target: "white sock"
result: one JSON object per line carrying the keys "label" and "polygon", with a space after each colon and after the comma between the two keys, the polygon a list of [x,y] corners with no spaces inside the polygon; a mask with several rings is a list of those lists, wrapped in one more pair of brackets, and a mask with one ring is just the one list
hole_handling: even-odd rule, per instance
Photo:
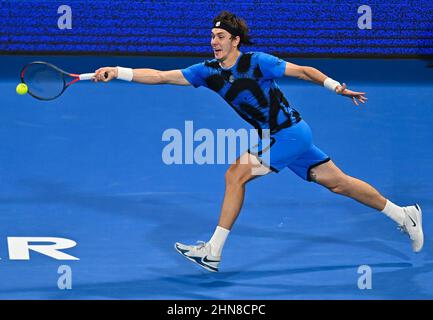
{"label": "white sock", "polygon": [[208,243],[212,244],[211,245],[211,254],[216,257],[220,257],[225,242],[229,234],[230,230],[228,230],[219,226],[217,226],[213,235],[209,241]]}
{"label": "white sock", "polygon": [[382,212],[394,221],[400,225],[403,225],[404,217],[405,219],[405,214],[402,208],[398,206],[391,202],[392,201],[387,200],[386,205]]}

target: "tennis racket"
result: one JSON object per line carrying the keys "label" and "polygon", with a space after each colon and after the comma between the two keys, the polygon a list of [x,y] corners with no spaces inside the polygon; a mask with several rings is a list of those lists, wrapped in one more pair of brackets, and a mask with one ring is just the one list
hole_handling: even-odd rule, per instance
{"label": "tennis racket", "polygon": [[[35,61],[24,66],[21,72],[21,82],[26,84],[28,88],[28,93],[33,97],[40,100],[48,101],[59,97],[68,87],[77,82],[83,80],[90,80],[94,77],[95,73],[76,74],[70,73],[63,70],[50,63],[39,61]],[[108,78],[108,72],[105,72],[104,77]]]}

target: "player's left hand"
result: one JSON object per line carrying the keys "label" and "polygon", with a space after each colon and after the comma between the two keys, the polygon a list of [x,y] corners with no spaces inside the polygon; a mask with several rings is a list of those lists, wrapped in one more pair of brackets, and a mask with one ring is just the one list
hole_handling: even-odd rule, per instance
{"label": "player's left hand", "polygon": [[341,95],[346,96],[352,99],[353,103],[358,106],[360,106],[359,105],[358,101],[364,104],[365,104],[366,100],[368,100],[364,95],[367,93],[363,92],[358,92],[352,91],[348,89],[345,83],[344,82],[341,86],[337,86],[336,91],[336,93]]}

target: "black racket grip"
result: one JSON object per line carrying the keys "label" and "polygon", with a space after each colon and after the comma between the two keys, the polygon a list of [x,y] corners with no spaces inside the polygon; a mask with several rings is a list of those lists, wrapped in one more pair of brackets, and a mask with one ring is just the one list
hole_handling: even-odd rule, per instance
{"label": "black racket grip", "polygon": [[108,74],[107,70],[104,74],[104,78],[107,79],[108,78]]}

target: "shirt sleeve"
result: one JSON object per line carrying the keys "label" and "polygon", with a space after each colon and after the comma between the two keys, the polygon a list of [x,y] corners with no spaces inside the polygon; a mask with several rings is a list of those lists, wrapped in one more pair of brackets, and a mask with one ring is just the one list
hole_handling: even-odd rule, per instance
{"label": "shirt sleeve", "polygon": [[205,77],[204,75],[206,70],[205,69],[204,63],[198,63],[186,68],[181,70],[182,73],[186,80],[192,85],[196,88],[205,85],[205,80],[204,82]]}
{"label": "shirt sleeve", "polygon": [[266,78],[271,79],[275,78],[279,78],[283,76],[285,71],[286,63],[285,61],[279,58],[272,55],[260,52],[259,54],[258,52],[258,62],[262,73],[265,79]]}

